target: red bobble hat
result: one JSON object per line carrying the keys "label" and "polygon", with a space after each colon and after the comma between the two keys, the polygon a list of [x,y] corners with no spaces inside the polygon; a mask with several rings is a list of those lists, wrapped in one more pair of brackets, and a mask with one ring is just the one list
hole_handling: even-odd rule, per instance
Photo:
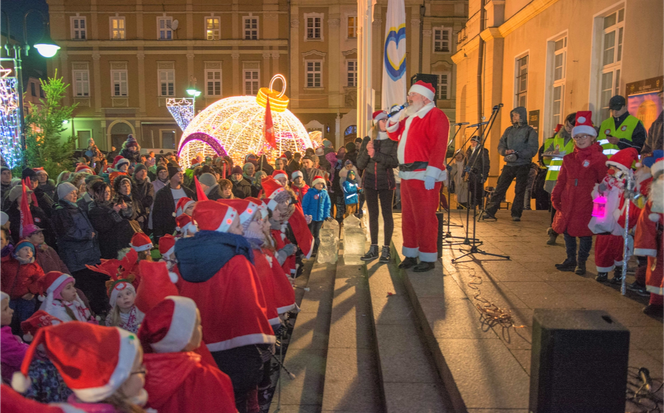
{"label": "red bobble hat", "polygon": [[39,329],[48,326],[61,324],[63,321],[42,310],[39,310],[30,317],[24,321],[20,323],[21,329],[24,333],[23,338],[25,342],[31,342]]}
{"label": "red bobble hat", "polygon": [[194,332],[197,308],[195,302],[189,298],[177,296],[168,296],[147,312],[141,324],[138,335],[144,349],[151,349],[156,353],[163,353],[180,352],[187,346]]}
{"label": "red bobble hat", "polygon": [[88,403],[99,402],[114,394],[123,383],[130,377],[135,359],[139,351],[140,343],[136,335],[116,327],[104,327],[88,323],[74,321],[39,329],[34,340],[26,352],[19,372],[15,372],[12,381],[12,387],[23,394],[30,386],[28,371],[37,347],[43,343],[49,359],[56,367],[66,384],[81,401]]}
{"label": "red bobble hat", "polygon": [[379,110],[374,112],[373,111],[372,117],[374,125],[378,123],[377,122],[383,119],[387,119],[388,114],[384,111],[383,110]]}
{"label": "red bobble hat", "polygon": [[594,127],[592,121],[592,111],[579,111],[576,113],[575,124],[572,132],[572,136],[575,136],[579,134],[586,134],[592,136],[597,137],[597,132]]}
{"label": "red bobble hat", "polygon": [[216,201],[206,200],[197,203],[192,214],[192,217],[199,230],[204,230],[222,232],[227,232],[234,220],[238,215],[237,211],[232,207]]}
{"label": "red bobble hat", "polygon": [[168,296],[177,296],[179,293],[177,288],[172,279],[165,262],[157,262],[141,261],[139,264],[139,269],[142,275],[142,279],[137,291],[135,301],[136,306],[143,314],[148,313],[151,309]]}
{"label": "red bobble hat", "polygon": [[319,176],[315,176],[313,180],[312,181],[312,187],[319,183],[322,183],[325,187],[326,183],[325,180],[323,177]]}
{"label": "red bobble hat", "polygon": [[148,236],[144,233],[137,233],[132,237],[130,245],[136,252],[149,251],[153,246],[152,242]]}
{"label": "red bobble hat", "polygon": [[91,174],[95,174],[94,170],[87,165],[82,163],[81,163],[75,168],[75,172],[83,172]]}
{"label": "red bobble hat", "polygon": [[175,215],[173,216],[178,217],[185,213],[186,209],[190,206],[195,204],[197,202],[187,197],[183,197],[178,200],[178,202],[176,208]]}
{"label": "red bobble hat", "polygon": [[275,199],[276,195],[280,193],[285,191],[285,188],[277,181],[273,178],[269,177],[261,181],[261,184],[266,198],[270,200],[268,202],[268,206],[272,211],[276,207],[278,203]]}
{"label": "red bobble hat", "polygon": [[634,148],[625,148],[612,155],[610,159],[606,161],[606,166],[614,166],[626,172],[634,167],[634,164],[638,162],[638,151]]}
{"label": "red bobble hat", "polygon": [[169,255],[173,253],[176,240],[171,234],[166,234],[159,239],[159,251],[162,256]]}
{"label": "red bobble hat", "polygon": [[419,94],[432,101],[434,100],[435,90],[431,84],[425,82],[420,80],[418,81],[410,87],[409,92],[410,93],[414,92]]}
{"label": "red bobble hat", "polygon": [[286,172],[282,170],[275,170],[272,175],[272,178],[276,180],[280,178],[284,178],[288,181],[288,177]]}
{"label": "red bobble hat", "polygon": [[193,233],[197,232],[196,226],[193,222],[193,219],[189,215],[183,214],[176,218],[176,230],[181,233],[185,231],[189,231]]}

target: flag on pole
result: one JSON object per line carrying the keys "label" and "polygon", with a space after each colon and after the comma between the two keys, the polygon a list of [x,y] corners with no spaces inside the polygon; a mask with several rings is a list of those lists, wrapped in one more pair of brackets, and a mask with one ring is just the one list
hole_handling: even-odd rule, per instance
{"label": "flag on pole", "polygon": [[265,117],[264,120],[264,137],[266,142],[274,149],[278,149],[276,143],[274,132],[273,122],[271,113],[269,95],[267,98]]}
{"label": "flag on pole", "polygon": [[[20,204],[20,225],[19,238],[24,238],[24,229],[29,225],[34,225],[33,218],[30,209],[27,194],[25,181],[22,181],[22,196]],[[29,183],[29,178],[26,178],[28,181]]]}
{"label": "flag on pole", "polygon": [[386,19],[386,30],[383,59],[383,72],[382,85],[381,108],[388,109],[394,105],[403,105],[406,101],[407,80],[406,77],[406,27],[405,23],[406,15],[405,11],[404,0],[389,0],[388,5]]}

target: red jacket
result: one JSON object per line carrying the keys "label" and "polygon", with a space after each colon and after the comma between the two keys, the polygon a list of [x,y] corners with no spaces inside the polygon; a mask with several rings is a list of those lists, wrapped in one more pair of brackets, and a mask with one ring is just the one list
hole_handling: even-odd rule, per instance
{"label": "red jacket", "polygon": [[36,294],[40,293],[39,279],[44,275],[42,268],[34,262],[22,265],[15,259],[9,255],[1,258],[0,273],[1,278],[0,282],[2,291],[10,295],[10,299],[18,299],[28,293]]}
{"label": "red jacket", "polygon": [[588,227],[592,214],[593,207],[592,192],[595,184],[601,182],[605,176],[608,168],[605,164],[607,158],[602,152],[602,147],[596,143],[589,147],[581,150],[575,147],[574,151],[563,158],[563,162],[556,185],[552,193],[552,203],[557,212],[552,225],[553,230],[560,234],[567,233],[573,237],[592,236],[593,232]]}
{"label": "red jacket", "polygon": [[309,190],[309,186],[305,183],[303,183],[303,187],[299,187],[291,183],[290,187],[293,192],[295,193],[300,204],[301,204],[304,196],[307,192]]}
{"label": "red jacket", "polygon": [[230,378],[216,367],[202,363],[199,355],[192,352],[178,352],[176,353],[150,353],[144,355],[143,361],[148,372],[146,376],[145,389],[148,393],[148,407],[155,409],[160,413],[190,413],[207,412],[236,413],[236,409],[233,388]]}
{"label": "red jacket", "polygon": [[265,299],[267,310],[267,315],[270,325],[275,326],[279,326],[280,322],[275,301],[274,281],[272,275],[272,269],[268,257],[259,249],[253,249],[254,255],[254,263],[258,277],[260,281]]}
{"label": "red jacket", "polygon": [[278,262],[272,251],[266,249],[262,249],[271,267],[271,271],[270,276],[273,280],[273,284],[275,297],[275,303],[278,314],[283,314],[297,307],[296,304],[294,290],[288,276]]}

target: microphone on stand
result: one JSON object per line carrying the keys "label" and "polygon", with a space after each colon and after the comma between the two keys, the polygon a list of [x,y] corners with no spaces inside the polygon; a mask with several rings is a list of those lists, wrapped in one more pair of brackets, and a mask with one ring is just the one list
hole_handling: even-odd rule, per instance
{"label": "microphone on stand", "polygon": [[488,121],[483,121],[485,122],[482,122],[468,126],[471,127],[477,127],[483,125],[485,125],[489,123]]}
{"label": "microphone on stand", "polygon": [[496,110],[503,107],[504,106],[501,102],[500,104],[496,105],[491,109]]}

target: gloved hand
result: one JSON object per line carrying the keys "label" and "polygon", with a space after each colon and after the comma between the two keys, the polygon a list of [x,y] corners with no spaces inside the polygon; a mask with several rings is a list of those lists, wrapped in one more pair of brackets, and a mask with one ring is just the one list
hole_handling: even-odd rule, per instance
{"label": "gloved hand", "polygon": [[289,256],[295,253],[297,249],[297,247],[293,244],[287,244],[279,251],[281,254],[282,250],[286,255],[287,256]]}
{"label": "gloved hand", "polygon": [[426,176],[424,182],[424,186],[426,190],[430,190],[434,189],[435,183],[435,178],[430,176]]}

